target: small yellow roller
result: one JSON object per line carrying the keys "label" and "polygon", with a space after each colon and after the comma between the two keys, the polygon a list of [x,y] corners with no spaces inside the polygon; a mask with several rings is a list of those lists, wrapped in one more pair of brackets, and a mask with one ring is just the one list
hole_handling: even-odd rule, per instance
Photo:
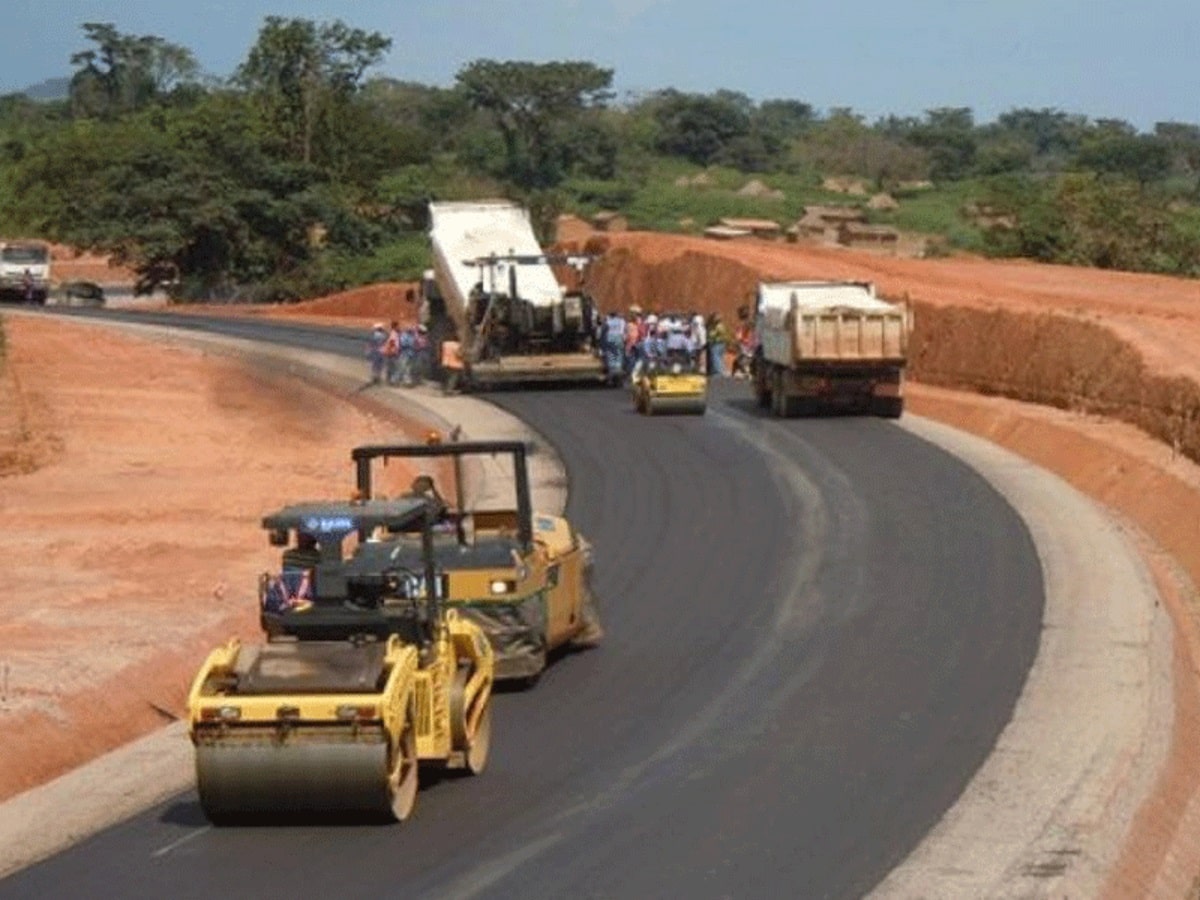
{"label": "small yellow roller", "polygon": [[684,362],[651,364],[640,372],[633,385],[634,404],[637,411],[645,415],[657,415],[680,414],[704,415],[707,404],[707,377],[694,369],[694,365]]}

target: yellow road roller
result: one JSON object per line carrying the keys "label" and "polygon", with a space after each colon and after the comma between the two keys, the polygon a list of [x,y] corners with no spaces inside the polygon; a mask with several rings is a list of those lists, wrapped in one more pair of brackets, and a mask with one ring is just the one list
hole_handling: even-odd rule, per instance
{"label": "yellow road roller", "polygon": [[[210,654],[191,685],[188,710],[200,805],[213,824],[337,813],[404,821],[415,806],[419,767],[458,769],[477,775],[486,765],[490,741],[490,705],[495,657],[483,630],[445,605],[447,575],[435,562],[433,530],[435,511],[425,499],[415,498],[307,503],[288,506],[262,519],[273,545],[285,547],[280,573],[263,575],[258,589],[266,643],[245,646],[235,639]],[[418,552],[407,557],[377,552],[384,534],[416,532]]]}
{"label": "yellow road roller", "polygon": [[704,415],[707,404],[707,377],[698,370],[693,357],[685,352],[659,360],[651,360],[644,365],[633,382],[632,389],[635,408],[644,415],[682,414]]}
{"label": "yellow road roller", "polygon": [[[530,448],[522,441],[443,441],[436,438],[424,444],[372,445],[353,449],[357,494],[370,498],[379,491],[375,472],[396,457],[404,461],[406,474],[417,471],[403,495],[428,499],[436,511],[433,533],[434,562],[445,577],[445,606],[484,630],[496,656],[495,679],[533,684],[545,669],[548,657],[558,650],[594,647],[604,635],[591,586],[592,559],[589,545],[565,518],[533,512],[527,458]],[[420,549],[415,532],[394,533],[389,540],[371,550],[410,566],[417,560]]]}

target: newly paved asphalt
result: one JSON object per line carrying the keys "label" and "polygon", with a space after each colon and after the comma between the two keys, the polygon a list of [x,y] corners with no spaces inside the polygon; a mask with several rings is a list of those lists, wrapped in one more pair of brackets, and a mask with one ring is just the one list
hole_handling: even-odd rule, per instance
{"label": "newly paved asphalt", "polygon": [[[850,417],[777,421],[758,414],[742,381],[720,385],[704,418],[647,419],[634,415],[626,393],[602,390],[504,392],[494,398],[557,446],[572,479],[568,514],[594,544],[607,638],[602,648],[558,659],[534,690],[497,696],[491,763],[480,779],[446,779],[423,787],[414,818],[404,825],[209,829],[190,792],[1,882],[0,898],[94,895],[133,897],[855,897],[874,886],[939,819],[989,752],[1012,709],[1037,649],[1043,599],[1038,557],[1023,523],[992,488],[959,461],[886,421]],[[363,335],[239,320],[218,326],[229,334],[275,338],[304,347],[362,355]]]}

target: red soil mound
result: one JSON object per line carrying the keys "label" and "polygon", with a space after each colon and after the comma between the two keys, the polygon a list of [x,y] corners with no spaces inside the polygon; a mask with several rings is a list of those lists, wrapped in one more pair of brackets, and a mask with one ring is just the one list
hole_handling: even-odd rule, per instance
{"label": "red soil mound", "polygon": [[385,282],[364,286],[316,299],[288,305],[272,307],[270,312],[282,316],[335,316],[341,318],[356,318],[378,320],[389,322],[395,320],[403,324],[415,323],[419,307],[416,298],[416,284],[402,282]]}

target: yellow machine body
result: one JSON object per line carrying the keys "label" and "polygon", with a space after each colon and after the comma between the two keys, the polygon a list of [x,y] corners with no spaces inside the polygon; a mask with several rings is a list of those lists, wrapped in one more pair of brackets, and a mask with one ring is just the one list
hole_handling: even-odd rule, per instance
{"label": "yellow machine body", "polygon": [[647,415],[656,415],[676,413],[704,415],[707,404],[707,379],[704,374],[692,371],[673,372],[669,369],[646,369],[640,373],[633,387],[634,403],[638,412]]}

